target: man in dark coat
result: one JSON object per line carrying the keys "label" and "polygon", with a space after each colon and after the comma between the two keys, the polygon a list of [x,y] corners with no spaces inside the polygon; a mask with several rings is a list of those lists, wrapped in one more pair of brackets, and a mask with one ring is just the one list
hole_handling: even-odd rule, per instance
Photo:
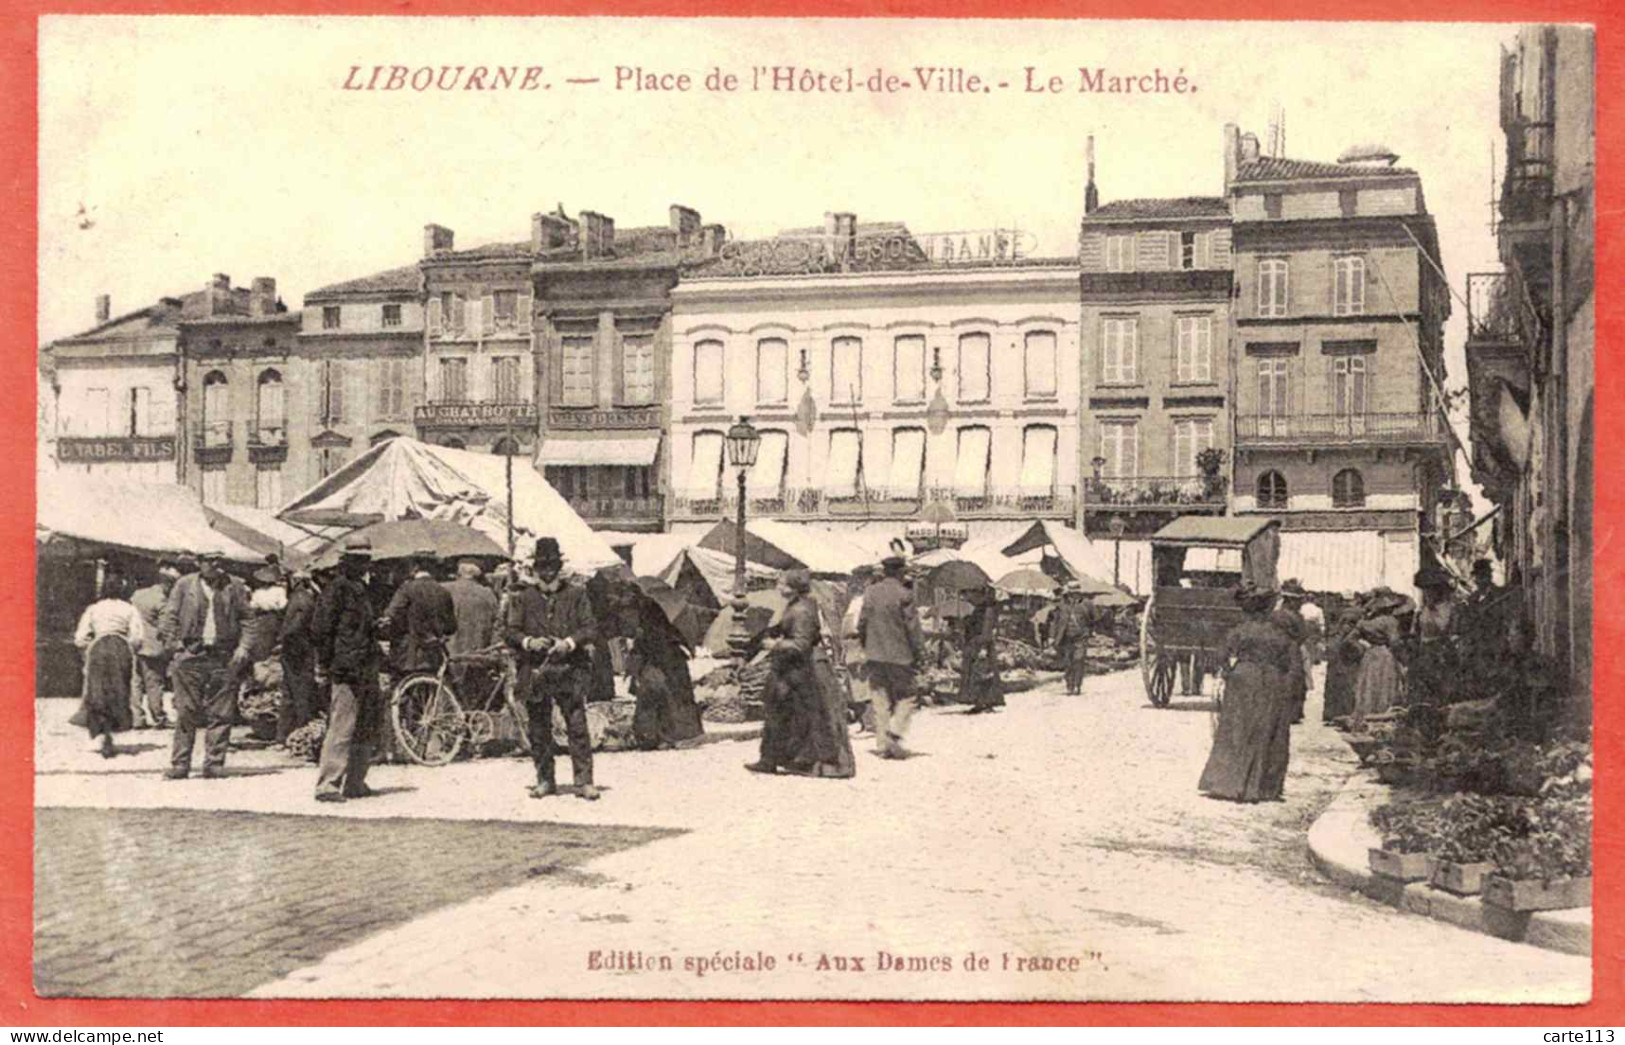
{"label": "man in dark coat", "polygon": [[229,744],[229,731],[236,714],[235,664],[247,654],[240,651],[249,598],[243,583],[223,571],[223,557],[217,551],[200,554],[200,571],[181,577],[172,588],[160,617],[160,631],[166,649],[172,653],[171,670],[175,693],[176,721],[168,780],[188,777],[197,729],[205,730],[204,778],[222,777]]}
{"label": "man in dark coat", "polygon": [[313,717],[316,698],[316,675],[315,636],[312,628],[317,596],[311,572],[302,570],[292,573],[289,582],[288,604],[283,614],[278,638],[283,679],[283,700],[278,717],[277,743],[285,744],[290,734],[308,724]]}
{"label": "man in dark coat", "polygon": [[1088,643],[1093,630],[1092,607],[1084,600],[1082,588],[1075,582],[1069,582],[1063,590],[1063,602],[1056,612],[1053,627],[1053,644],[1061,656],[1065,673],[1065,687],[1067,695],[1079,695],[1087,672]]}
{"label": "man in dark coat", "polygon": [[315,796],[319,802],[341,802],[374,794],[364,781],[382,725],[384,706],[379,684],[380,659],[375,614],[364,580],[371,561],[371,543],[364,537],[351,539],[343,550],[339,574],[323,590],[312,621],[319,670],[332,679],[331,708],[320,760]]}
{"label": "man in dark coat", "polygon": [[899,758],[908,755],[901,743],[916,703],[913,695],[914,673],[925,654],[925,644],[914,601],[913,591],[904,583],[905,560],[895,553],[882,560],[883,578],[865,591],[857,625],[858,640],[862,644],[864,673],[873,703],[877,751],[883,758]]}
{"label": "man in dark coat", "polygon": [[435,580],[431,572],[436,561],[434,552],[422,549],[413,555],[411,577],[398,588],[385,612],[396,671],[402,674],[438,670],[447,639],[457,631],[457,618],[453,598],[440,583]]}
{"label": "man in dark coat", "polygon": [[474,653],[489,648],[495,640],[499,603],[497,595],[487,586],[480,581],[481,567],[471,559],[459,562],[457,578],[443,585],[452,600],[456,622],[456,629],[448,645],[453,655]]}
{"label": "man in dark coat", "polygon": [[504,639],[517,653],[517,690],[528,711],[528,730],[537,783],[529,790],[532,798],[544,798],[557,793],[552,718],[555,703],[565,719],[574,782],[579,797],[594,801],[601,796],[593,781],[592,748],[585,709],[594,687],[592,650],[598,641],[598,625],[587,592],[561,579],[562,557],[556,539],[539,538],[535,555],[535,578],[512,592],[505,611]]}

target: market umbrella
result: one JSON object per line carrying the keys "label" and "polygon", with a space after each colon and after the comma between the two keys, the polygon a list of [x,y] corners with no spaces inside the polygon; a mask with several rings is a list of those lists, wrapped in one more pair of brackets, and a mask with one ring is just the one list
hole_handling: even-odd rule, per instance
{"label": "market umbrella", "polygon": [[658,605],[667,619],[693,648],[702,644],[707,630],[715,616],[713,612],[689,601],[684,595],[658,577],[636,577],[635,583],[642,593]]}
{"label": "market umbrella", "polygon": [[[745,619],[747,634],[754,638],[767,628],[782,612],[786,604],[784,596],[775,589],[748,592]],[[734,611],[730,600],[707,628],[703,645],[715,654],[727,656],[729,638],[733,629]]]}
{"label": "market umbrella", "polygon": [[1027,595],[1053,595],[1057,587],[1056,581],[1039,570],[1031,568],[1022,568],[1005,575],[996,582],[996,587],[1012,594]]}
{"label": "market umbrella", "polygon": [[418,518],[380,522],[365,526],[331,542],[313,557],[314,568],[326,568],[336,566],[348,541],[363,537],[371,542],[373,561],[405,559],[420,550],[432,550],[438,560],[473,558],[499,560],[507,558],[505,550],[489,537],[473,528],[448,520]]}
{"label": "market umbrella", "polygon": [[920,517],[923,522],[940,525],[957,521],[955,512],[950,506],[940,501],[934,501],[921,512]]}
{"label": "market umbrella", "polygon": [[929,575],[929,584],[933,590],[956,593],[965,590],[984,587],[991,583],[991,579],[985,570],[969,560],[951,560],[934,568]]}

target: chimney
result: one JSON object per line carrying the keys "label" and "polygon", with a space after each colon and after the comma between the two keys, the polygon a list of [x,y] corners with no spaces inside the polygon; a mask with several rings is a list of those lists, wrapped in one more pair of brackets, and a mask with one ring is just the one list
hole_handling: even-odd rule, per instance
{"label": "chimney", "polygon": [[693,244],[702,227],[701,215],[691,208],[673,204],[669,209],[670,227],[676,233],[677,247],[685,248]]}
{"label": "chimney", "polygon": [[231,282],[229,275],[217,273],[204,285],[205,301],[204,316],[230,315]]}
{"label": "chimney", "polygon": [[1236,178],[1240,151],[1240,133],[1236,124],[1226,123],[1223,130],[1223,149],[1224,187],[1226,194]]}
{"label": "chimney", "polygon": [[577,224],[563,215],[562,207],[558,213],[537,212],[532,215],[531,232],[531,247],[533,253],[570,246],[575,234]]}
{"label": "chimney", "polygon": [[720,224],[709,224],[702,227],[701,232],[701,241],[704,254],[708,257],[716,257],[720,252],[721,247],[727,238],[726,228]]}
{"label": "chimney", "polygon": [[110,321],[111,314],[110,295],[104,294],[97,296],[95,300],[95,311],[97,325],[104,324]]}
{"label": "chimney", "polygon": [[255,277],[252,281],[249,302],[249,315],[253,317],[269,316],[276,313],[277,296],[275,279],[270,277]]}
{"label": "chimney", "polygon": [[1240,163],[1245,164],[1257,161],[1260,157],[1261,152],[1259,138],[1250,132],[1241,135],[1240,144]]}
{"label": "chimney", "polygon": [[597,212],[581,211],[580,218],[583,229],[582,243],[584,260],[608,256],[614,249],[614,220]]}
{"label": "chimney", "polygon": [[454,250],[454,233],[451,229],[432,223],[424,226],[424,258],[431,257],[440,252]]}
{"label": "chimney", "polygon": [[1095,178],[1095,153],[1093,136],[1089,135],[1086,142],[1087,178],[1085,193],[1084,210],[1085,216],[1092,213],[1099,207],[1099,195]]}

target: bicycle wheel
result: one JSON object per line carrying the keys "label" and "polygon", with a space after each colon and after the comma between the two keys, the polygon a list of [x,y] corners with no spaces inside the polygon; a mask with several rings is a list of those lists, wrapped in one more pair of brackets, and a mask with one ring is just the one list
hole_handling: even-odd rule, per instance
{"label": "bicycle wheel", "polygon": [[465,737],[464,713],[453,692],[434,676],[417,675],[402,682],[394,691],[391,708],[393,730],[401,748],[412,761],[427,766],[440,766],[451,762],[461,750]]}

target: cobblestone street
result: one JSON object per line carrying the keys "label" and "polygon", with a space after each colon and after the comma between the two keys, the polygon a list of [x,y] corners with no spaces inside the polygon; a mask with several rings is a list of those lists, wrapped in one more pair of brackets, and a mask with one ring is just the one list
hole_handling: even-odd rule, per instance
{"label": "cobblestone street", "polygon": [[[1019,998],[1156,1000],[1581,1001],[1589,994],[1589,962],[1397,912],[1330,885],[1309,867],[1304,833],[1355,767],[1346,745],[1318,724],[1318,699],[1295,732],[1287,802],[1247,807],[1205,799],[1194,790],[1215,722],[1207,700],[1177,700],[1169,711],[1148,707],[1137,671],[1091,678],[1081,699],[1063,696],[1058,679],[1013,697],[1001,714],[969,717],[950,707],[917,715],[909,740],[919,758],[885,763],[860,749],[858,777],[847,782],[747,775],[754,743],[714,743],[691,751],[599,756],[603,802],[525,799],[526,763],[501,759],[433,769],[381,766],[370,780],[389,794],[326,808],[310,802],[314,770],[258,755],[232,758],[242,775],[221,781],[160,782],[161,751],[106,763],[81,751],[80,737],[41,723],[40,866],[75,868],[85,851],[164,822],[306,825],[210,829],[223,871],[277,896],[288,837],[325,837],[298,859],[324,866],[334,902],[375,889],[393,860],[410,864],[443,847],[463,854],[442,866],[460,886],[422,890],[423,906],[369,900],[366,922],[311,942],[300,928],[298,905],[272,900],[216,916],[243,939],[283,940],[272,962],[228,962],[200,993],[250,992],[255,996]],[[160,923],[137,885],[80,871],[39,887],[41,931],[75,925],[40,943],[39,976],[90,964],[75,934],[109,920],[136,937]],[[552,837],[589,841],[591,848],[566,850],[570,873],[530,877],[527,849]],[[161,843],[103,863],[185,878]],[[57,807],[255,812],[282,816],[217,818],[199,813],[69,815]],[[444,821],[486,822],[458,846]],[[325,820],[345,830],[313,832],[308,825]],[[114,962],[151,961],[111,951]],[[972,952],[988,964],[965,970]]]}

